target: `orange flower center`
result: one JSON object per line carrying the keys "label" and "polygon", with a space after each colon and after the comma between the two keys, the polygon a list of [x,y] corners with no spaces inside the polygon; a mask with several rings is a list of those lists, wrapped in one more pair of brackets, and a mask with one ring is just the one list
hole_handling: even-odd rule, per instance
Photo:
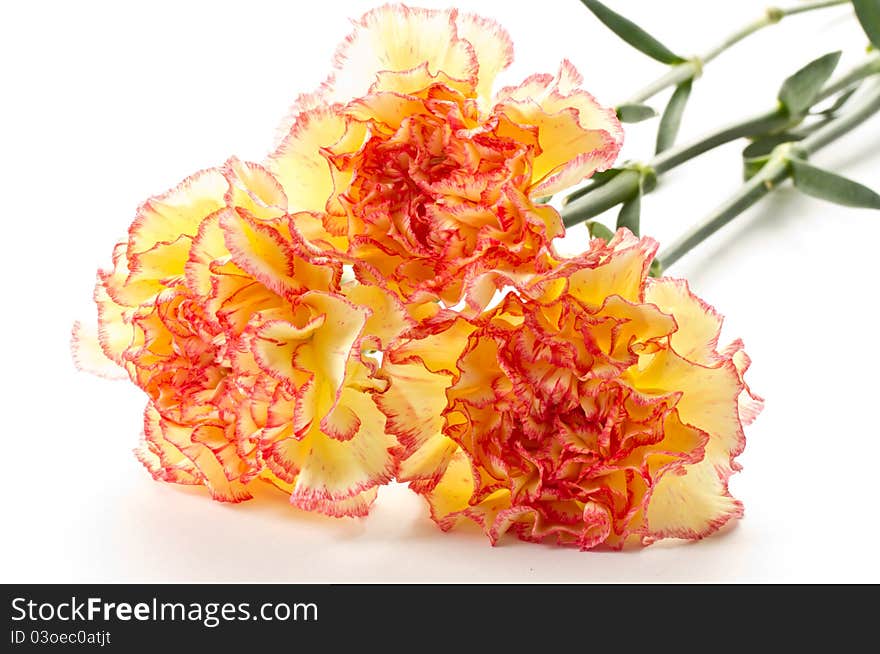
{"label": "orange flower center", "polygon": [[396,128],[377,120],[371,121],[371,136],[357,154],[329,155],[339,169],[354,172],[350,185],[340,197],[350,217],[361,224],[356,230],[388,248],[390,239],[400,254],[461,264],[463,259],[477,255],[501,241],[522,242],[526,223],[518,214],[531,206],[525,193],[534,145],[500,134],[498,116],[481,120],[473,100],[428,99],[422,102],[426,112],[408,115]]}

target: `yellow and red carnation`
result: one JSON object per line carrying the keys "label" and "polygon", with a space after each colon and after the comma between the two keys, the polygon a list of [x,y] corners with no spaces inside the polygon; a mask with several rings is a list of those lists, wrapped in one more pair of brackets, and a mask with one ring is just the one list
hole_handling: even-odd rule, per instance
{"label": "yellow and red carnation", "polygon": [[391,386],[379,401],[402,445],[398,477],[427,499],[434,519],[445,530],[466,518],[479,522],[494,544],[508,529],[528,541],[553,540],[587,549],[602,545],[614,548],[670,537],[694,539],[705,537],[742,512],[742,505],[729,494],[727,483],[745,443],[742,427],[761,407],[742,379],[749,362],[739,342],[718,350],[721,316],[691,293],[685,281],[646,277],[657,244],[621,229],[609,243],[595,238],[587,252],[525,282],[490,274],[491,287],[506,290],[498,305],[486,309],[490,296],[482,290],[483,310],[475,315],[439,315],[422,325],[386,355],[385,373]]}
{"label": "yellow and red carnation", "polygon": [[622,143],[622,131],[613,110],[601,107],[592,96],[578,88],[581,78],[569,62],[564,62],[557,75],[536,75],[492,95],[495,77],[513,61],[510,37],[495,22],[453,10],[420,10],[397,5],[374,9],[354,24],[356,29],[337,50],[334,73],[317,93],[300,99],[290,128],[266,164],[285,190],[304,234],[318,245],[346,253],[362,279],[381,279],[404,300],[441,299],[450,305],[459,301],[466,280],[486,270],[540,272],[551,266],[550,241],[564,232],[558,211],[538,200],[612,165]]}
{"label": "yellow and red carnation", "polygon": [[[290,493],[292,504],[334,515],[361,515],[371,506],[377,486],[389,481],[395,469],[391,451],[397,441],[385,432],[385,419],[371,397],[386,385],[375,374],[377,364],[366,354],[391,340],[408,321],[396,299],[382,289],[342,280],[342,263],[313,248],[291,223],[286,195],[274,177],[261,166],[232,159],[223,167],[201,171],[164,195],[149,199],[139,210],[126,240],[115,247],[112,270],[100,272],[95,292],[99,315],[98,343],[104,356],[122,368],[150,398],[145,412],[144,441],[135,453],[157,480],[206,485],[216,500],[236,502],[250,498],[254,480],[268,481]],[[81,339],[77,347],[81,360],[98,361],[99,354]]]}

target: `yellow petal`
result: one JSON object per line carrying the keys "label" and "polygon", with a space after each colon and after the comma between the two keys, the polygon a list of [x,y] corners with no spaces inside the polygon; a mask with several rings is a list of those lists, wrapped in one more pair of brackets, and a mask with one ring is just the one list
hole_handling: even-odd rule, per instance
{"label": "yellow petal", "polygon": [[476,328],[466,320],[462,318],[456,318],[452,323],[436,333],[428,335],[422,338],[406,342],[393,350],[390,355],[394,362],[403,362],[413,359],[423,362],[429,371],[457,373],[457,362],[467,344],[467,339]]}
{"label": "yellow petal", "polygon": [[425,461],[437,457],[438,466],[444,455],[439,452],[448,447],[447,438],[441,435],[444,424],[443,411],[447,406],[446,392],[451,382],[451,374],[429,372],[422,363],[395,364],[386,358],[382,365],[382,373],[389,380],[389,386],[385,392],[377,396],[376,400],[388,420],[387,429],[397,437],[403,447],[404,457],[415,456],[420,462],[412,461],[402,463],[410,472],[402,471],[400,480],[411,481],[420,473],[414,472],[425,468]]}
{"label": "yellow petal", "polygon": [[167,193],[150,199],[141,206],[130,230],[129,255],[144,252],[154,247],[157,243],[174,241],[182,235],[195,236],[203,219],[226,205],[225,197],[229,189],[229,185],[222,171],[218,169],[208,169],[195,174]]}
{"label": "yellow petal", "polygon": [[265,287],[282,296],[312,290],[328,290],[341,272],[340,266],[329,261],[313,263],[306,259],[311,256],[298,244],[285,238],[276,228],[266,222],[259,222],[240,212],[227,210],[220,215],[220,226],[224,233],[224,241],[234,263],[262,283]]}
{"label": "yellow petal", "polygon": [[108,379],[124,379],[128,377],[124,368],[105,354],[99,342],[99,335],[97,326],[93,324],[85,324],[78,321],[73,325],[71,340],[71,350],[74,361],[78,369]]}
{"label": "yellow petal", "polygon": [[304,498],[297,498],[293,503],[301,509],[319,512],[332,517],[362,517],[367,515],[378,494],[378,487],[372,487],[351,497],[339,500],[326,499],[310,501]]}
{"label": "yellow petal", "polygon": [[509,35],[503,28],[494,21],[474,14],[465,13],[458,15],[456,23],[459,36],[469,42],[475,53],[479,68],[478,73],[478,82],[476,90],[479,97],[486,102],[490,100],[494,83],[498,74],[513,62],[513,45]]}
{"label": "yellow petal", "polygon": [[287,198],[279,181],[265,168],[258,164],[250,162],[243,162],[233,157],[226,163],[224,170],[230,185],[231,192],[228,200],[231,206],[243,208],[251,215],[262,220],[271,220],[287,214]]}
{"label": "yellow petal", "polygon": [[213,266],[217,262],[223,261],[225,266],[231,266],[235,271],[244,272],[230,262],[231,256],[226,246],[224,232],[220,225],[220,211],[208,217],[200,224],[197,235],[193,240],[188,259],[185,265],[185,278],[188,289],[194,294],[205,297],[211,293],[212,289],[211,281],[214,276]]}
{"label": "yellow petal", "polygon": [[708,458],[697,464],[686,466],[684,475],[670,473],[663,476],[653,491],[647,510],[647,531],[650,539],[670,537],[691,539],[700,538],[716,530],[731,518],[742,516],[742,505],[729,495],[725,479],[719,475],[713,460]]}
{"label": "yellow petal", "polygon": [[574,184],[600,170],[604,170],[612,165],[623,142],[623,132],[613,109],[601,106],[590,94],[577,88],[583,79],[566,59],[555,78],[548,75],[534,75],[519,86],[503,89],[498,96],[498,109],[518,123],[537,126],[542,153],[535,160],[532,178],[532,196],[553,194]]}
{"label": "yellow petal", "polygon": [[193,239],[185,234],[172,241],[158,243],[148,250],[132,256],[129,262],[130,272],[123,284],[114,284],[110,289],[115,299],[128,306],[138,306],[149,302],[165,289],[173,288],[183,281],[185,265],[188,259]]}
{"label": "yellow petal", "polygon": [[367,320],[368,309],[356,306],[341,297],[325,293],[311,292],[302,296],[302,303],[312,308],[315,314],[325,316],[325,323],[313,335],[309,352],[302,357],[306,369],[318,372],[322,380],[334,389],[334,394],[341,387],[354,344],[361,334]]}
{"label": "yellow petal", "polygon": [[394,339],[400,335],[404,329],[413,325],[413,321],[408,315],[405,307],[395,295],[377,286],[357,283],[346,284],[342,291],[345,297],[355,304],[369,309],[370,313],[363,330],[364,335],[376,340],[374,344],[377,349],[386,349]]}
{"label": "yellow petal", "polygon": [[94,297],[98,311],[98,340],[104,354],[119,365],[123,365],[122,355],[132,343],[134,336],[130,313],[123,307],[112,300],[108,293],[104,282],[99,281],[95,288]]}
{"label": "yellow petal", "polygon": [[[193,427],[176,423],[160,418],[158,413],[151,407],[147,410],[145,420],[153,424],[151,431],[153,442],[160,443],[164,440],[167,444],[171,445],[192,464],[191,474],[198,474],[211,492],[213,498],[219,501],[238,502],[252,498],[244,484],[236,480],[229,480],[222,465],[208,446],[193,441]],[[177,460],[174,465],[184,464],[184,460]],[[169,449],[169,453],[174,451]]]}
{"label": "yellow petal", "polygon": [[[474,501],[475,492],[483,481],[474,479],[474,472],[470,461],[463,450],[459,449],[453,455],[445,473],[437,484],[428,491],[422,493],[430,507],[432,519],[444,530],[452,529],[462,518],[467,518],[477,523],[488,533],[494,531],[493,527],[499,514],[510,508],[510,491],[503,488],[488,493],[478,502]],[[418,489],[418,482],[413,486]]]}
{"label": "yellow petal", "polygon": [[389,481],[393,473],[394,463],[390,450],[397,442],[384,432],[384,418],[374,403],[371,409],[364,403],[359,416],[360,423],[357,433],[349,440],[341,441],[322,433],[316,424],[301,441],[291,439],[278,444],[278,449],[289,463],[298,473],[291,501],[306,508],[313,507],[320,501],[346,499],[372,487]]}
{"label": "yellow petal", "polygon": [[300,349],[323,325],[327,317],[323,315],[317,315],[300,327],[283,320],[266,320],[261,322],[254,335],[252,349],[255,359],[263,370],[278,380],[293,383],[299,376],[299,372],[310,371],[308,363],[300,367],[296,359]]}
{"label": "yellow petal", "polygon": [[738,414],[738,397],[743,387],[734,365],[730,361],[713,367],[702,366],[688,361],[671,350],[664,350],[651,356],[649,362],[643,369],[630,368],[628,372],[635,386],[640,390],[669,393],[680,392],[681,396],[677,406],[682,421],[708,433],[710,438],[706,448],[707,457],[715,461],[728,460],[732,453],[738,453],[742,448],[743,436]]}
{"label": "yellow petal", "polygon": [[[555,113],[550,113],[529,103],[505,104],[498,108],[511,118],[514,122],[537,126],[541,153],[534,159],[532,176],[535,193],[551,194],[563,188],[558,182],[551,185],[541,185],[543,181],[558,172],[573,161],[578,161],[578,167],[575,173],[564,176],[566,181],[573,179],[579,181],[600,167],[601,162],[610,163],[614,159],[608,155],[609,141],[606,133],[598,130],[586,130],[581,127],[576,111],[572,109],[563,109]],[[584,157],[585,153],[592,156]]]}
{"label": "yellow petal", "polygon": [[645,295],[645,301],[656,305],[661,311],[674,316],[678,327],[671,337],[671,345],[678,354],[689,360],[706,365],[718,360],[717,345],[723,318],[710,306],[692,294],[686,281],[667,278],[648,280]]}
{"label": "yellow petal", "polygon": [[[333,89],[326,98],[332,102],[345,102],[364,95],[377,80],[377,75],[382,71],[407,71],[426,63],[429,74],[441,71],[454,78],[465,80],[476,80],[477,64],[473,48],[456,35],[457,10],[435,10],[411,8],[401,5],[386,5],[368,12],[355,25],[355,31],[345,40],[336,53],[337,69],[333,82]],[[374,88],[375,91],[396,89]]]}
{"label": "yellow petal", "polygon": [[430,492],[423,494],[430,506],[432,518],[444,529],[448,529],[455,525],[461,514],[470,507],[470,502],[475,490],[475,481],[470,460],[462,450],[458,449],[451,458],[445,471],[440,480]]}
{"label": "yellow petal", "polygon": [[647,275],[649,263],[658,244],[650,239],[634,240],[632,243],[624,242],[603,262],[596,266],[585,266],[572,273],[569,278],[569,293],[588,305],[597,307],[602,305],[607,296],[618,295],[629,302],[635,303],[642,301],[643,282]]}
{"label": "yellow petal", "polygon": [[334,184],[329,162],[321,152],[322,148],[331,146],[341,138],[346,130],[346,121],[338,107],[326,106],[301,114],[277,149],[267,160],[267,168],[279,181],[286,196],[290,212],[304,211],[323,212],[334,189]]}
{"label": "yellow petal", "polygon": [[400,462],[396,477],[399,482],[429,482],[439,481],[440,477],[445,473],[448,466],[459,447],[457,443],[440,433],[435,433],[435,435],[425,440],[419,448],[409,456]]}

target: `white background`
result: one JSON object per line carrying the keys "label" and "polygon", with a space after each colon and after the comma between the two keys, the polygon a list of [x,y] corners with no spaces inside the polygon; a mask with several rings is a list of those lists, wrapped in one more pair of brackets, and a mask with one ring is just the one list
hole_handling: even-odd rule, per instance
{"label": "white background", "polygon": [[[130,453],[138,437],[143,396],[132,384],[95,379],[74,370],[67,347],[72,320],[93,317],[89,300],[96,267],[108,264],[112,245],[124,233],[139,202],[168,188],[193,171],[220,163],[232,154],[259,161],[271,146],[276,125],[295,96],[316,86],[325,75],[336,44],[372,2],[83,2],[6,2],[0,10],[0,159],[2,187],[2,499],[0,581],[266,581],[309,582],[417,581],[880,581],[878,557],[878,372],[880,365],[876,279],[880,214],[846,209],[782,191],[744,215],[670,271],[689,279],[695,291],[728,316],[726,335],[743,337],[755,362],[748,381],[768,400],[765,412],[751,428],[732,491],[746,504],[746,517],[733,528],[695,544],[665,543],[640,551],[586,553],[506,539],[495,549],[474,528],[443,535],[429,520],[423,503],[402,486],[385,487],[370,518],[337,520],[298,512],[276,494],[236,506],[213,503],[200,490],[154,483]],[[863,57],[866,41],[846,6],[785,20],[714,61],[695,86],[680,137],[687,140],[718,124],[771,107],[779,81],[807,60],[843,46],[842,70]],[[619,42],[574,0],[481,2],[461,0],[454,4],[498,19],[515,38],[516,60],[501,82],[512,83],[535,71],[555,72],[560,58],[569,57],[584,74],[586,87],[605,104],[616,104],[662,72],[662,67]],[[643,232],[667,240],[701,217],[740,184],[739,143],[676,170],[643,203]],[[761,14],[764,1],[608,0],[679,52],[698,54],[741,23]],[[816,163],[880,188],[880,117],[818,154]],[[649,156],[655,122],[628,128],[624,158]],[[564,247],[573,253],[585,243],[584,231],[575,228]]]}

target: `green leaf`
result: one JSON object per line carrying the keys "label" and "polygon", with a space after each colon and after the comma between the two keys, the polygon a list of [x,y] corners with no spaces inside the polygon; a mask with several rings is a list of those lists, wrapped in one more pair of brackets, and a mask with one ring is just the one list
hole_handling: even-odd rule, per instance
{"label": "green leaf", "polygon": [[816,115],[832,116],[844,106],[845,104],[859,88],[859,84],[856,84],[838,95],[834,102],[825,109],[820,111],[812,112]]}
{"label": "green leaf", "polygon": [[652,107],[642,104],[623,104],[616,108],[617,117],[621,122],[628,123],[637,123],[654,117],[658,114]]}
{"label": "green leaf", "polygon": [[641,190],[634,197],[624,202],[618,215],[616,225],[617,229],[624,227],[628,228],[634,235],[639,236],[640,232],[640,212]]}
{"label": "green leaf", "polygon": [[615,177],[625,169],[622,168],[611,168],[604,171],[594,173],[589,179],[591,183],[590,188],[595,188],[605,184]]}
{"label": "green leaf", "polygon": [[791,132],[783,132],[779,133],[763,135],[756,138],[743,150],[742,154],[745,159],[753,159],[763,157],[771,154],[775,147],[781,144],[789,142],[799,141],[803,139],[804,135]]}
{"label": "green leaf", "polygon": [[769,160],[771,156],[767,155],[767,156],[752,158],[743,160],[743,178],[746,182],[760,172]]}
{"label": "green leaf", "polygon": [[681,124],[682,116],[692,88],[693,79],[691,78],[679,84],[675,89],[662,115],[658,129],[655,152],[658,154],[674,145]]}
{"label": "green leaf", "polygon": [[774,149],[780,144],[803,140],[804,135],[787,132],[763,135],[753,140],[742,152],[743,160],[743,177],[747,181],[759,172],[769,160]]}
{"label": "green leaf", "polygon": [[875,48],[880,49],[880,0],[852,0],[856,15],[864,31]]}
{"label": "green leaf", "polygon": [[683,63],[685,59],[671,51],[660,42],[631,21],[613,11],[597,0],[580,0],[584,5],[604,24],[623,40],[646,55],[656,60],[669,65]]}
{"label": "green leaf", "polygon": [[612,168],[605,171],[595,173],[591,176],[587,185],[573,192],[564,198],[562,202],[563,206],[586,195],[609,182],[624,170],[624,168]]}
{"label": "green leaf", "polygon": [[822,112],[822,119],[807,124],[803,124],[790,131],[762,135],[754,138],[750,144],[742,150],[744,179],[747,181],[763,168],[777,146],[786,143],[798,142],[827,125],[831,119]]}
{"label": "green leaf", "polygon": [[797,159],[790,160],[793,180],[796,187],[808,195],[846,206],[875,209],[880,210],[880,195],[867,187],[848,179],[813,166],[804,161]]}
{"label": "green leaf", "polygon": [[601,238],[609,242],[613,236],[613,232],[607,227],[601,223],[594,221],[587,222],[587,227],[591,238]]}
{"label": "green leaf", "polygon": [[652,262],[648,272],[649,276],[656,278],[662,276],[663,272],[663,268],[661,263],[659,259],[655,258]]}
{"label": "green leaf", "polygon": [[779,90],[778,99],[791,116],[799,116],[808,110],[814,103],[822,88],[833,72],[839,60],[841,53],[837,51],[825,55],[814,60],[786,79]]}

